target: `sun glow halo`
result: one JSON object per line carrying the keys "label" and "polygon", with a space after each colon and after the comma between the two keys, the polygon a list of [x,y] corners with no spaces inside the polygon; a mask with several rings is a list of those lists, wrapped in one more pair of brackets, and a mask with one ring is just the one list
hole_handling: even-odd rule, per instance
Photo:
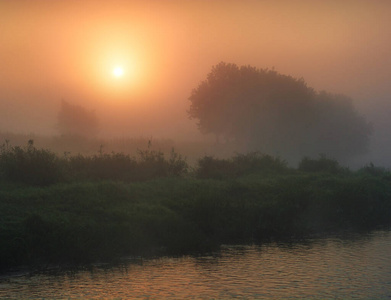
{"label": "sun glow halo", "polygon": [[118,43],[108,43],[98,40],[95,45],[91,46],[91,51],[86,59],[89,63],[89,67],[90,71],[89,75],[92,90],[96,91],[99,95],[103,95],[112,102],[114,98],[117,100],[122,97],[128,99],[135,96],[144,94],[146,86],[149,86],[148,73],[148,65],[144,65],[144,54],[129,46]]}
{"label": "sun glow halo", "polygon": [[122,67],[118,66],[114,68],[112,73],[113,73],[114,76],[118,78],[123,76],[124,74],[124,69]]}

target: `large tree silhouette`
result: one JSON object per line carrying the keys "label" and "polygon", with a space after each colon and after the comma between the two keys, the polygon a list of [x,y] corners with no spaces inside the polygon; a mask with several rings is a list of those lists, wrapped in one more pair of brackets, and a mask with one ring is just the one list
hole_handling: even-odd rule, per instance
{"label": "large tree silhouette", "polygon": [[232,140],[238,144],[267,153],[297,158],[306,155],[317,155],[321,153],[342,159],[346,157],[363,153],[368,150],[371,127],[364,118],[355,109],[350,98],[342,95],[336,95],[324,92],[317,92],[307,86],[304,80],[281,74],[273,70],[259,69],[249,66],[239,66],[222,62],[212,68],[206,79],[199,84],[192,92],[189,98],[191,104],[188,113],[189,117],[197,120],[199,130],[205,134],[214,134],[218,137],[223,137],[227,140]]}
{"label": "large tree silhouette", "polygon": [[83,107],[79,105],[71,104],[63,100],[61,104],[60,110],[58,114],[58,129],[62,135],[84,136],[87,137],[95,136],[98,132],[98,120],[94,111],[88,111]]}

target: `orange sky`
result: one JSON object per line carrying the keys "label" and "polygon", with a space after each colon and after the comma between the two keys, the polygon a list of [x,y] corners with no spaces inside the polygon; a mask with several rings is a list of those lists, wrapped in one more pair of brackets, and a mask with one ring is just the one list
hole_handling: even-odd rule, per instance
{"label": "orange sky", "polygon": [[[273,68],[282,73],[304,78],[308,84],[316,89],[344,93],[353,97],[364,107],[381,99],[384,103],[391,93],[391,17],[391,1],[372,0],[362,1],[358,0],[222,1],[61,1],[0,1],[0,131],[55,133],[56,115],[62,99],[96,110],[101,120],[103,134],[173,136],[188,137],[196,134],[194,122],[187,119],[188,97],[192,88],[205,78],[213,65],[221,61],[251,65],[261,68]],[[123,65],[126,74],[117,80],[111,74],[114,65]]]}

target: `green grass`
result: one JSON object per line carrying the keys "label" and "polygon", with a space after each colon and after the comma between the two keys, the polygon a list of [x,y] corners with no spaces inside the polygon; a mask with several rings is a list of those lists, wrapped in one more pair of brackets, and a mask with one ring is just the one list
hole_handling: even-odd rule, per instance
{"label": "green grass", "polygon": [[[173,152],[168,159],[161,153],[148,150],[135,158],[119,154],[59,158],[47,150],[37,150],[30,145],[25,148],[4,148],[0,158],[0,269],[21,265],[39,265],[48,263],[71,264],[84,264],[102,260],[107,261],[130,255],[144,255],[164,253],[178,254],[211,250],[227,243],[259,243],[272,239],[301,238],[309,235],[344,230],[370,230],[391,225],[391,175],[387,170],[370,165],[355,172],[343,169],[322,157],[320,162],[306,160],[310,167],[295,169],[288,168],[282,160],[259,154],[236,155],[231,159],[222,160],[210,157],[201,159],[198,168],[191,172],[182,158]],[[55,181],[41,181],[42,170],[35,170],[37,161],[54,166]],[[32,176],[9,175],[7,168],[20,168],[22,162]],[[19,157],[12,156],[18,151]]]}

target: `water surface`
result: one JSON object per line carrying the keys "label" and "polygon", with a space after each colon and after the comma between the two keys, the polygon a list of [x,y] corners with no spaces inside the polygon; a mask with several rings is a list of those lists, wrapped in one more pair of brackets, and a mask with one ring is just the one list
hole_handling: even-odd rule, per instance
{"label": "water surface", "polygon": [[316,239],[307,242],[285,243],[271,243],[259,246],[224,246],[220,252],[199,257],[187,256],[176,258],[167,257],[145,260],[139,259],[135,261],[117,266],[96,266],[91,269],[74,272],[58,272],[54,274],[49,272],[31,275],[5,276],[0,279],[0,298],[83,298],[96,299],[101,298],[200,299],[225,299],[233,298],[248,299],[271,298],[375,298],[391,298],[391,233],[382,231],[370,234]]}

